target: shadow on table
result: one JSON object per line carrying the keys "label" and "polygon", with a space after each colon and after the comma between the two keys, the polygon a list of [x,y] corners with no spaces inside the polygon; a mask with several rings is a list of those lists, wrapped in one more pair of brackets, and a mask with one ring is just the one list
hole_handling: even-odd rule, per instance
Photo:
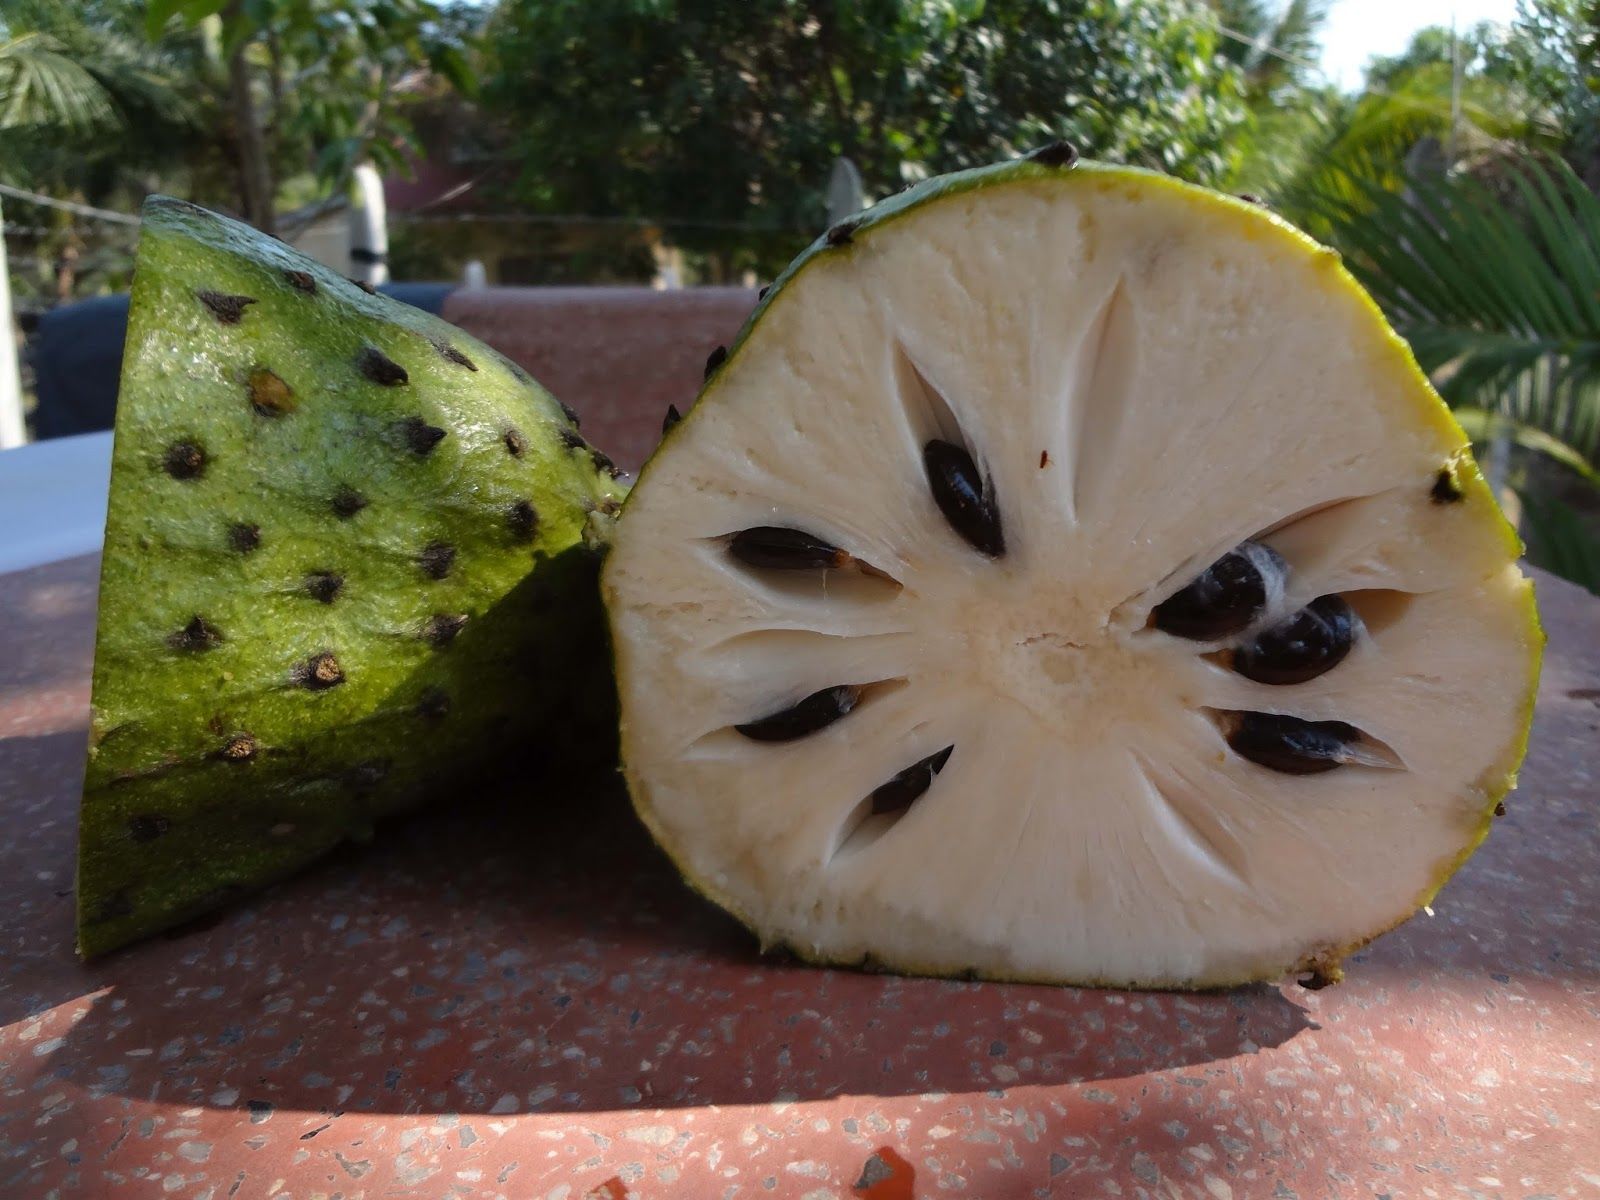
{"label": "shadow on table", "polygon": [[424,815],[389,830],[378,846],[348,853],[202,928],[122,952],[80,972],[80,993],[110,985],[42,1066],[65,1083],[169,1104],[338,1111],[457,1112],[578,1111],[817,1099],[842,1094],[909,1094],[1122,1078],[1278,1046],[1309,1025],[1304,1011],[1269,987],[1183,997],[925,980],[816,969],[761,958],[747,933],[688,891],[639,827],[616,784],[555,790],[548,800],[512,808],[480,805]]}

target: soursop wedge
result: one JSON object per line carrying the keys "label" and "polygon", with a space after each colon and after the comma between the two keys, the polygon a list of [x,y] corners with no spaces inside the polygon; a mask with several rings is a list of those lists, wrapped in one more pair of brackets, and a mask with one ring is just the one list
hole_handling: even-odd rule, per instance
{"label": "soursop wedge", "polygon": [[563,409],[519,369],[450,325],[351,283],[252,229],[172,199],[155,198],[145,206],[119,404],[102,576],[78,882],[80,949],[93,955],[186,918],[295,869],[345,839],[367,837],[376,818],[434,795],[459,795],[476,781],[525,770],[547,744],[572,745],[585,718],[605,722],[609,690],[592,539],[624,495],[605,458],[588,447]]}
{"label": "soursop wedge", "polygon": [[1308,972],[1310,984],[1337,979],[1343,956],[1423,906],[1484,835],[1524,750],[1542,638],[1516,540],[1471,460],[1465,436],[1339,258],[1258,206],[1148,173],[1085,163],[1055,146],[1028,160],[932,180],[833,229],[789,267],[647,467],[626,506],[603,579],[617,661],[624,765],[638,812],[691,883],[773,943],[816,961],[1002,979],[1195,988]]}

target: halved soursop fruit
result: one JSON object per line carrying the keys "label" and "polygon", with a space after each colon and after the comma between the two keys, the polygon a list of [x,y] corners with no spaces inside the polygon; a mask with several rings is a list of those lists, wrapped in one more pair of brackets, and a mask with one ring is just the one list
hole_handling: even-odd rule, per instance
{"label": "halved soursop fruit", "polygon": [[1313,984],[1338,978],[1341,958],[1426,903],[1483,836],[1524,750],[1542,641],[1516,539],[1471,460],[1465,436],[1339,258],[1256,205],[1140,171],[1082,164],[1055,146],[1032,159],[932,180],[828,232],[780,278],[630,495],[603,578],[618,671],[624,765],[638,812],[690,882],[760,934],[814,961],[986,978],[1165,987],[1207,987],[1310,971]]}
{"label": "halved soursop fruit", "polygon": [[78,883],[80,949],[93,955],[187,918],[297,868],[346,838],[366,838],[377,818],[433,794],[459,795],[476,781],[527,772],[544,745],[571,745],[614,720],[593,545],[624,493],[603,455],[590,450],[558,403],[509,361],[439,319],[357,286],[250,228],[172,199],[152,198],[144,213],[117,418],[93,685],[92,731],[82,810]]}

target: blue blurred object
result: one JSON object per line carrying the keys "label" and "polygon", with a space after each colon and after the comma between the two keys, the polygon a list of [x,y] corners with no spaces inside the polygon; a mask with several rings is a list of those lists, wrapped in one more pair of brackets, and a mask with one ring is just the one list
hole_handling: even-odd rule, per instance
{"label": "blue blurred object", "polygon": [[[29,340],[28,353],[34,371],[38,406],[33,420],[36,441],[110,429],[113,425],[128,310],[128,295],[122,294],[89,299],[45,312]],[[378,291],[436,315],[455,286],[451,284],[402,283],[382,285]]]}

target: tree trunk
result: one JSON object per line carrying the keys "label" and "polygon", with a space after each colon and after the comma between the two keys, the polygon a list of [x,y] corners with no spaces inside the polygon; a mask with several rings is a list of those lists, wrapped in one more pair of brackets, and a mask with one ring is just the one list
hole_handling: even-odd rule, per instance
{"label": "tree trunk", "polygon": [[[270,163],[253,92],[249,65],[245,56],[250,39],[242,39],[229,56],[230,100],[235,124],[242,207],[248,221],[266,234],[275,234],[275,216]],[[232,0],[225,17],[225,28],[240,18],[241,0]]]}

